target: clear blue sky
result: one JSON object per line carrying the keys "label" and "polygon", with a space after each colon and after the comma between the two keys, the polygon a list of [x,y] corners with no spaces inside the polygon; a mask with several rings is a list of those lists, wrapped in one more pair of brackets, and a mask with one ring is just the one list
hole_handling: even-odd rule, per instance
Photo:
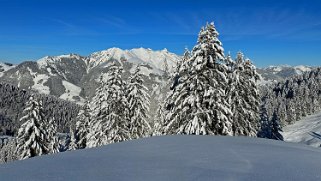
{"label": "clear blue sky", "polygon": [[180,0],[131,0],[104,0],[80,0],[76,1],[60,0],[0,0],[0,60],[18,63],[24,60],[36,60],[47,55],[58,55],[68,53],[77,53],[83,55],[87,55],[93,52],[113,47],[119,47],[123,49],[129,49],[139,47],[151,48],[156,50],[166,48],[174,53],[181,54],[185,47],[192,48],[196,41],[200,27],[208,21],[214,21],[220,34],[220,38],[227,53],[229,50],[234,55],[240,49],[260,67],[268,65],[282,64],[297,65],[301,64],[310,65],[321,65],[321,0]]}

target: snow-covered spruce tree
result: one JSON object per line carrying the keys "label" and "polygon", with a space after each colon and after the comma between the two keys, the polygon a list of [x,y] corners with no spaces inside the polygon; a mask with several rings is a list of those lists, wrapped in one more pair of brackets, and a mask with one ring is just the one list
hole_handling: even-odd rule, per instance
{"label": "snow-covered spruce tree", "polygon": [[161,102],[158,107],[157,112],[154,118],[154,120],[152,136],[158,136],[163,135],[163,128],[164,124],[163,121],[165,120],[165,116],[166,112],[164,109],[164,104],[166,103],[162,102]]}
{"label": "snow-covered spruce tree", "polygon": [[3,163],[4,163],[16,160],[17,158],[15,151],[16,149],[16,142],[14,138],[12,138],[8,140],[7,143],[6,143],[1,147],[0,152],[0,164]]}
{"label": "snow-covered spruce tree", "polygon": [[101,79],[101,87],[97,89],[96,95],[94,97],[92,102],[94,110],[94,114],[93,114],[87,141],[86,144],[87,147],[94,147],[127,140],[131,138],[130,134],[129,125],[130,120],[129,118],[128,103],[126,98],[124,89],[125,85],[121,78],[122,68],[113,63],[109,68],[107,75],[107,80]]}
{"label": "snow-covered spruce tree", "polygon": [[16,153],[18,159],[24,159],[32,157],[50,153],[50,141],[48,138],[48,133],[46,129],[46,125],[41,104],[32,97],[34,96],[30,96],[29,101],[26,103],[26,107],[23,112],[23,117],[19,120],[24,123],[20,126],[16,140],[17,140]]}
{"label": "snow-covered spruce tree", "polygon": [[76,136],[77,137],[75,133],[75,130],[71,128],[70,127],[70,132],[69,130],[70,136],[70,141],[68,145],[68,149],[69,151],[73,150],[77,150],[78,148],[77,144],[77,140]]}
{"label": "snow-covered spruce tree", "polygon": [[127,87],[127,98],[129,106],[130,128],[131,139],[132,138],[141,138],[146,136],[151,133],[152,128],[151,127],[148,121],[149,116],[148,115],[149,108],[150,102],[150,97],[148,93],[147,94],[148,89],[144,84],[143,85],[144,81],[141,74],[140,73],[140,65],[137,65],[137,66],[134,73],[129,77],[129,81]]}
{"label": "snow-covered spruce tree", "polygon": [[232,65],[230,69],[231,73],[230,77],[231,76],[228,93],[230,99],[231,107],[233,114],[233,131],[234,135],[255,136],[257,135],[257,133],[259,122],[259,102],[260,98],[256,82],[260,79],[260,77],[256,70],[255,66],[248,60],[244,60],[244,55],[240,52],[239,52],[235,61],[236,62],[227,61]]}
{"label": "snow-covered spruce tree", "polygon": [[57,136],[57,123],[56,125],[54,117],[52,117],[49,122],[49,123],[46,127],[48,134],[48,139],[50,140],[49,149],[50,153],[58,153],[59,151],[59,140]]}
{"label": "snow-covered spruce tree", "polygon": [[271,138],[271,132],[269,116],[268,112],[268,108],[267,108],[270,104],[268,102],[269,100],[267,96],[266,96],[262,98],[262,103],[260,107],[260,128],[257,134],[258,137],[263,138]]}
{"label": "snow-covered spruce tree", "polygon": [[198,43],[193,49],[191,58],[186,62],[183,63],[187,70],[179,79],[179,83],[173,91],[173,95],[169,97],[174,101],[168,101],[173,105],[165,105],[165,109],[170,109],[168,114],[165,119],[164,132],[166,134],[194,134],[198,135],[202,134],[229,135],[233,135],[232,128],[232,114],[228,103],[225,96],[225,88],[227,84],[227,68],[224,64],[225,59],[221,42],[217,39],[218,34],[213,23],[206,25],[206,28],[202,28],[199,34]]}
{"label": "snow-covered spruce tree", "polygon": [[186,48],[182,59],[177,61],[176,66],[174,70],[175,70],[172,77],[172,84],[170,89],[172,90],[176,88],[175,87],[179,84],[179,80],[181,76],[180,74],[184,74],[182,73],[186,72],[186,67],[185,62],[189,62],[188,61],[190,57],[190,51],[187,49]]}
{"label": "snow-covered spruce tree", "polygon": [[[98,130],[100,123],[97,119],[97,117],[103,113],[102,110],[105,105],[106,105],[107,100],[106,93],[107,95],[106,88],[107,84],[106,86],[105,74],[100,75],[100,82],[99,80],[100,85],[96,90],[96,92],[89,105],[92,109],[90,117],[91,121],[89,124],[88,129],[88,133],[86,137],[86,147],[97,147],[96,142],[97,138],[96,138]],[[69,149],[77,149],[77,135],[75,134],[75,130],[71,130],[71,144]]]}
{"label": "snow-covered spruce tree", "polygon": [[270,127],[271,129],[271,135],[270,139],[281,140],[283,141],[283,137],[281,133],[279,132],[282,131],[280,124],[280,121],[277,115],[276,110],[273,114],[271,121]]}
{"label": "snow-covered spruce tree", "polygon": [[287,120],[288,118],[287,122],[290,124],[293,123],[297,120],[296,117],[296,112],[295,114],[296,109],[294,105],[293,101],[289,101],[285,104],[287,104]]}
{"label": "snow-covered spruce tree", "polygon": [[[159,104],[159,107],[157,111],[157,117],[155,120],[154,129],[153,134],[162,135],[160,134],[165,134],[164,130],[160,130],[160,128],[164,128],[165,120],[165,115],[167,115],[172,108],[173,104],[174,106],[174,101],[175,101],[173,97],[175,92],[176,92],[176,88],[183,80],[183,79],[187,77],[182,75],[187,74],[188,74],[189,69],[190,65],[189,61],[188,61],[191,56],[191,52],[187,49],[185,49],[184,55],[182,59],[178,61],[171,79],[168,80],[171,85],[170,89],[166,96],[165,95],[166,99]],[[157,133],[154,132],[156,131]]]}
{"label": "snow-covered spruce tree", "polygon": [[76,124],[75,130],[72,130],[71,133],[71,141],[70,148],[68,148],[72,150],[77,149],[81,149],[86,148],[87,137],[91,116],[91,111],[89,103],[89,101],[86,101],[86,102],[82,108],[79,112],[76,119],[77,119]]}

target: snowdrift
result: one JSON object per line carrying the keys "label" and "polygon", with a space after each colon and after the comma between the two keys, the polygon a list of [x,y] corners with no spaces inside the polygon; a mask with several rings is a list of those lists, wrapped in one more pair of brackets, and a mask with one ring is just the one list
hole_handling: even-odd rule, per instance
{"label": "snowdrift", "polygon": [[157,180],[161,181],[174,180],[281,180],[321,180],[321,150],[316,148],[304,145],[256,138],[236,137],[210,136],[164,136],[136,140],[113,144],[97,148],[80,150],[68,152],[52,155],[42,156],[12,163],[0,165],[0,180],[70,180]]}

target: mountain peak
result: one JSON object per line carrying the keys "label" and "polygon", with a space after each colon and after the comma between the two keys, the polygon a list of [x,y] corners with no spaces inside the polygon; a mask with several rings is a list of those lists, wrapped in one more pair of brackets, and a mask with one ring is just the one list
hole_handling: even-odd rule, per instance
{"label": "mountain peak", "polygon": [[144,47],[129,49],[131,50],[125,50],[118,48],[114,47],[98,52],[96,52],[90,55],[90,67],[94,67],[99,65],[101,64],[105,64],[109,61],[107,60],[113,59],[118,61],[122,64],[125,61],[135,64],[148,64],[154,68],[160,70],[162,70],[165,59],[167,61],[170,68],[171,69],[181,57],[173,53],[169,53],[167,49],[161,50],[156,50],[156,51],[149,48],[142,48]]}

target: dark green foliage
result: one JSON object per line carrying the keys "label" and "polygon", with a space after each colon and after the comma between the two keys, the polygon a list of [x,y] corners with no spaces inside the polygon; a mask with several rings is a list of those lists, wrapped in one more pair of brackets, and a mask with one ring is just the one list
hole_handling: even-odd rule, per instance
{"label": "dark green foliage", "polygon": [[50,118],[54,117],[58,127],[58,132],[69,132],[70,125],[74,124],[74,119],[77,115],[79,111],[80,107],[74,103],[68,102],[50,95],[38,94],[28,90],[20,89],[13,85],[4,83],[0,83],[0,135],[8,135],[15,136],[19,127],[22,123],[19,122],[20,117],[22,116],[22,112],[28,99],[31,94],[34,94],[34,97],[42,101],[44,110],[45,118]]}

